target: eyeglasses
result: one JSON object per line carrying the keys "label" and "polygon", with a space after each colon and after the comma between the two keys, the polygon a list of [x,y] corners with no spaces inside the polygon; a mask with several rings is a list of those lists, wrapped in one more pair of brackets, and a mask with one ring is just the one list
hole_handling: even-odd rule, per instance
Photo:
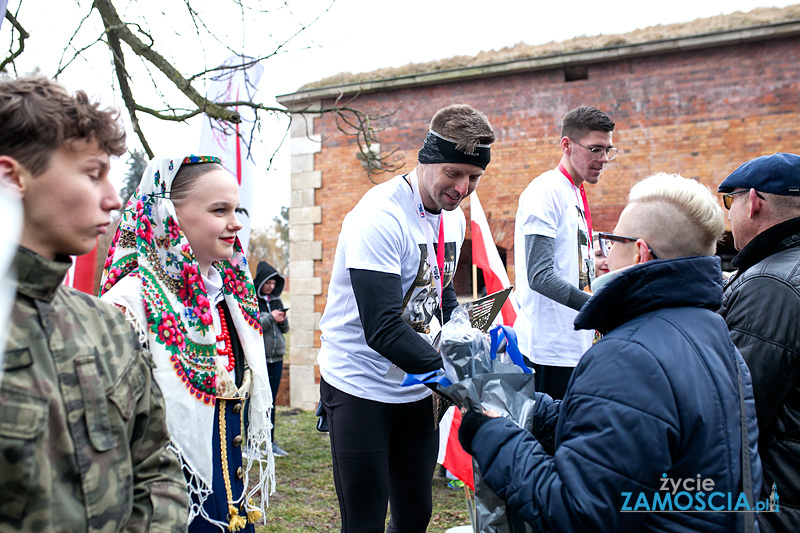
{"label": "eyeglasses", "polygon": [[[608,257],[609,253],[615,242],[634,242],[638,240],[638,238],[623,236],[610,233],[598,232],[598,241],[602,254],[606,257]],[[656,254],[648,244],[648,249],[653,259],[659,259]]]}
{"label": "eyeglasses", "polygon": [[[733,196],[739,194],[744,193],[748,193],[750,189],[743,189],[745,190],[736,191],[729,193],[723,194],[722,199],[723,197],[723,203],[726,209],[730,210],[733,200]],[[755,195],[762,199],[765,199],[757,191]]]}
{"label": "eyeglasses", "polygon": [[609,161],[613,160],[617,156],[619,152],[618,148],[612,147],[605,148],[601,147],[596,147],[590,148],[583,145],[574,140],[571,141],[589,151],[593,159],[597,160],[601,159],[604,153],[607,155]]}

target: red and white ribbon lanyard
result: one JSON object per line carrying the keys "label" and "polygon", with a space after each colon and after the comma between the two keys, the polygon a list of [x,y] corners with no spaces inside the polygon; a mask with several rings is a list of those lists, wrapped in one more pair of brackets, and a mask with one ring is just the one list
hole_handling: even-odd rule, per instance
{"label": "red and white ribbon lanyard", "polygon": [[444,230],[443,226],[444,210],[439,213],[439,227],[437,249],[434,249],[433,242],[433,232],[428,220],[419,190],[418,179],[416,169],[408,174],[410,184],[413,192],[416,211],[424,234],[426,239],[427,251],[427,260],[430,267],[439,300],[440,315],[442,311],[442,304],[444,257]]}
{"label": "red and white ribbon lanyard", "polygon": [[[584,185],[582,182],[579,188],[580,194],[580,200],[582,200],[589,238],[590,248],[593,252],[593,226],[587,197],[585,193]],[[561,163],[558,164],[558,169],[569,181],[575,190],[575,187],[574,181],[569,173]],[[578,198],[577,191],[576,193],[576,199]]]}

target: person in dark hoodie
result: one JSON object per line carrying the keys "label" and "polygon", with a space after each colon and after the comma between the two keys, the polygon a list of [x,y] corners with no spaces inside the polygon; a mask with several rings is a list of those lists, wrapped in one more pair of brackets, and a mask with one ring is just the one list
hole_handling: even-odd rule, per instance
{"label": "person in dark hoodie", "polygon": [[[254,282],[257,294],[266,355],[268,375],[273,398],[277,398],[283,370],[283,357],[286,352],[286,348],[284,334],[289,331],[289,323],[285,313],[286,309],[280,297],[285,285],[285,280],[276,269],[265,261],[261,261],[258,265]],[[289,454],[275,442],[275,409],[272,413],[272,446],[273,454],[277,457],[283,457]]]}
{"label": "person in dark hoodie", "polygon": [[755,530],[754,510],[761,483],[761,465],[757,450],[758,429],[750,372],[717,311],[722,300],[722,276],[719,257],[712,255],[725,226],[722,211],[712,193],[697,181],[659,173],[636,184],[612,234],[601,234],[599,240],[611,271],[593,282],[594,293],[576,317],[575,328],[599,330],[604,336],[582,356],[571,377],[562,402],[537,391],[532,434],[505,418],[491,418],[470,410],[463,418],[459,434],[463,448],[475,456],[483,482],[538,532],[738,532]]}

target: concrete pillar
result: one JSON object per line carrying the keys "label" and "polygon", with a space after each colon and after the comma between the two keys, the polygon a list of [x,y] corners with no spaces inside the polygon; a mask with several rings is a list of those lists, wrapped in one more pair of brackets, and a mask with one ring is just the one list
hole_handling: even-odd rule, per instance
{"label": "concrete pillar", "polygon": [[321,242],[314,240],[314,225],[321,222],[321,207],[315,205],[315,190],[321,187],[321,172],[314,170],[314,154],[320,152],[322,144],[320,135],[314,133],[314,115],[293,115],[290,132],[291,158],[291,193],[289,217],[290,228],[289,241],[289,272],[291,279],[292,331],[290,337],[290,402],[292,407],[308,410],[315,409],[320,394],[315,378],[315,368],[318,349],[314,347],[315,332],[319,327],[320,314],[314,308],[315,296],[322,293],[322,279],[315,275],[314,263],[322,258]]}

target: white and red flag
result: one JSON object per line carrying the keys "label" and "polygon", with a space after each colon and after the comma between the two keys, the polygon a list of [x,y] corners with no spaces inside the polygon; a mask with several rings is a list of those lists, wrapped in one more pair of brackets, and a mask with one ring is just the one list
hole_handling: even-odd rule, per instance
{"label": "white and red flag", "polygon": [[460,427],[462,416],[460,411],[455,407],[450,407],[440,422],[439,449],[438,463],[443,465],[445,469],[474,490],[474,477],[472,463],[472,456],[463,450],[458,439],[458,431]]}
{"label": "white and red flag", "polygon": [[[470,195],[470,204],[472,239],[472,252],[473,264],[482,270],[487,293],[491,294],[510,286],[509,278],[491,234],[488,223],[476,192]],[[448,471],[474,490],[474,479],[471,456],[464,451],[458,440],[458,431],[461,421],[461,412],[455,408],[450,408],[440,423],[440,442],[438,462],[444,466]],[[505,303],[498,318],[502,324],[512,326],[516,320],[517,311],[511,297]]]}
{"label": "white and red flag", "polygon": [[[203,123],[199,149],[200,154],[220,156],[224,168],[238,178],[240,193],[240,207],[246,211],[238,216],[244,227],[237,233],[245,253],[248,247],[255,196],[255,181],[258,170],[249,149],[254,140],[256,113],[252,107],[239,105],[234,107],[241,117],[241,123],[233,125],[214,121],[206,117]],[[220,65],[219,73],[213,77],[208,89],[208,98],[215,102],[254,102],[256,89],[263,73],[263,66],[250,57],[237,55],[229,58]]]}
{"label": "white and red flag", "polygon": [[[510,286],[509,278],[491,234],[487,220],[476,192],[472,192],[470,199],[471,229],[472,235],[472,256],[473,264],[482,270],[487,294],[492,294]],[[517,316],[517,311],[513,298],[508,298],[501,309],[502,325],[513,326]]]}

